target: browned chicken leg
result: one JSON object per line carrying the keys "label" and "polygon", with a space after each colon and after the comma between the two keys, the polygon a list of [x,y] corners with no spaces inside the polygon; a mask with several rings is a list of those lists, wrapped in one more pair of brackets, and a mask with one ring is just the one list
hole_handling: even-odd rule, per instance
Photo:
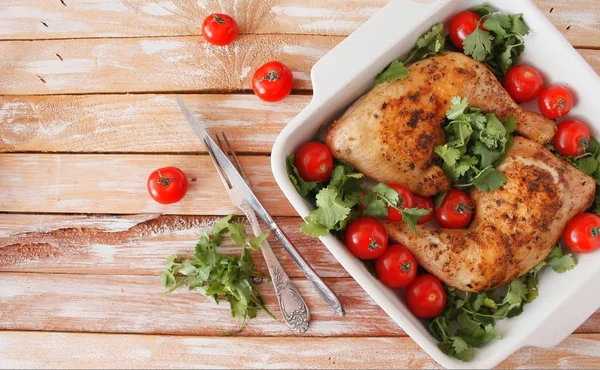
{"label": "browned chicken leg", "polygon": [[368,176],[387,182],[396,182],[404,184],[420,195],[431,196],[449,188],[450,184],[442,170],[435,164],[434,146],[445,143],[445,136],[442,127],[452,96],[467,97],[473,106],[495,114],[502,120],[514,115],[518,122],[517,133],[541,143],[549,142],[555,131],[554,123],[540,115],[524,110],[515,103],[490,70],[484,65],[463,54],[449,52],[412,64],[408,78],[376,87],[351,106],[340,119],[333,124],[326,135],[325,142],[336,158],[346,160]]}
{"label": "browned chicken leg", "polygon": [[403,244],[412,251],[420,265],[452,287],[471,292],[487,291],[505,284],[527,272],[546,257],[558,240],[563,229],[571,218],[589,208],[594,198],[596,185],[594,179],[584,174],[571,165],[555,156],[542,145],[521,137],[515,137],[514,145],[508,150],[506,159],[498,168],[507,178],[505,185],[488,193],[473,190],[471,197],[475,205],[475,220],[467,230],[438,229],[426,226],[418,226],[418,236],[409,231],[404,223],[384,223],[391,238]]}

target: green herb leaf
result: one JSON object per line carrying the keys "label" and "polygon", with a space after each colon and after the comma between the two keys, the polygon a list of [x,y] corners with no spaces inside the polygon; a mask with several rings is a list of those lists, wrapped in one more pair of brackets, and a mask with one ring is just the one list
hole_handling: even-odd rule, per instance
{"label": "green herb leaf", "polygon": [[264,232],[259,235],[250,239],[249,241],[249,245],[252,250],[256,251],[260,250],[261,246],[261,244],[265,241],[266,241],[270,234],[268,232]]}
{"label": "green herb leaf", "polygon": [[[161,282],[169,293],[181,287],[186,286],[192,291],[202,294],[214,303],[218,303],[221,298],[226,298],[230,305],[232,316],[240,321],[242,330],[246,319],[255,317],[258,310],[262,310],[273,317],[264,304],[263,298],[253,284],[251,278],[257,276],[262,276],[256,269],[246,246],[256,244],[260,240],[264,240],[268,234],[263,234],[247,243],[245,239],[245,225],[231,222],[233,216],[227,216],[215,223],[210,234],[203,232],[196,246],[194,255],[187,259],[182,259],[172,255],[167,259],[166,268],[161,274]],[[235,243],[242,246],[242,250],[239,256],[217,253],[218,248],[224,235],[228,235]]]}
{"label": "green herb leaf", "polygon": [[440,207],[441,205],[448,192],[446,191],[445,191],[436,195],[434,201],[435,205],[435,209],[441,208]]}
{"label": "green herb leaf", "polygon": [[475,31],[465,38],[463,45],[465,54],[469,55],[474,59],[481,62],[485,61],[488,56],[492,50],[492,46],[493,36],[488,32],[477,28]]}
{"label": "green herb leaf", "polygon": [[288,173],[290,180],[300,195],[304,197],[308,196],[311,191],[317,187],[318,182],[307,182],[303,180],[298,171],[294,163],[295,159],[295,154],[291,154],[287,157],[286,161]]}
{"label": "green herb leaf", "polygon": [[438,54],[444,50],[446,42],[446,39],[443,34],[444,27],[442,23],[439,23],[435,25],[418,39],[414,48],[409,53],[404,61],[404,65],[409,65],[413,63]]}
{"label": "green herb leaf", "polygon": [[351,210],[340,198],[338,191],[332,188],[324,188],[316,195],[316,204],[318,208],[313,211],[307,216],[306,221],[309,223],[318,224],[323,226],[329,230],[334,230],[339,229],[339,223],[346,219]]}
{"label": "green herb leaf", "polygon": [[390,63],[390,65],[375,77],[375,84],[381,84],[387,82],[393,82],[397,80],[401,80],[407,78],[409,75],[409,71],[407,67],[401,62],[397,60],[395,60]]}
{"label": "green herb leaf", "polygon": [[510,31],[512,33],[518,34],[522,36],[528,35],[530,31],[529,27],[525,24],[523,17],[523,14],[513,14],[509,16],[511,17],[512,25]]}
{"label": "green herb leaf", "polygon": [[487,167],[487,168],[480,172],[473,180],[473,185],[479,190],[484,192],[488,192],[499,188],[506,183],[506,177],[501,173],[491,167]]}
{"label": "green herb leaf", "polygon": [[431,213],[431,210],[427,209],[413,208],[408,208],[406,209],[402,209],[401,212],[403,220],[408,226],[411,231],[415,234],[418,234],[416,229],[416,225],[419,219]]}
{"label": "green herb leaf", "polygon": [[572,254],[565,254],[559,244],[553,248],[550,254],[544,261],[556,272],[561,274],[566,272],[572,269],[577,265],[577,261],[575,259]]}
{"label": "green herb leaf", "polygon": [[576,160],[576,166],[579,170],[588,175],[591,175],[595,173],[599,166],[598,160],[596,158],[592,157],[584,157]]}
{"label": "green herb leaf", "polygon": [[459,96],[455,96],[451,98],[451,105],[450,109],[446,112],[447,118],[452,121],[456,119],[465,113],[470,104],[469,100],[466,98],[462,98]]}

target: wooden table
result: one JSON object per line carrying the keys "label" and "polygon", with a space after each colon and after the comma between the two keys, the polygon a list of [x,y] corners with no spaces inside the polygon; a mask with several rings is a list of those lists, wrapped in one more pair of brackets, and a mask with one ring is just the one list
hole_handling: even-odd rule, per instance
{"label": "wooden table", "polygon": [[[274,183],[269,164],[269,150],[279,132],[312,98],[309,72],[313,64],[389,0],[199,0],[2,0],[0,7],[0,330],[0,367],[304,367],[434,367],[438,365],[394,324],[332,257],[320,243],[297,232],[302,221]],[[224,130],[232,140],[257,194],[310,263],[340,297],[348,315],[334,318],[280,246],[274,249],[311,308],[313,321],[307,335],[295,336],[280,322],[261,314],[237,337],[218,337],[220,333],[238,328],[225,303],[215,307],[201,296],[183,291],[166,297],[158,279],[168,254],[190,254],[200,228],[234,211],[203,148],[176,106],[174,93],[186,93],[185,99],[213,130]],[[600,367],[600,310],[556,349],[522,348],[501,367]],[[600,2],[596,0],[535,0],[539,6],[594,68],[600,72]],[[295,94],[279,104],[263,104],[250,91],[251,74],[259,65],[275,58],[292,67],[296,79]],[[178,204],[163,207],[149,199],[144,185],[150,171],[165,165],[179,166],[191,180],[188,196]],[[214,11],[228,12],[238,20],[242,34],[232,46],[220,48],[207,45],[199,34],[203,17]],[[278,315],[271,285],[261,285],[270,309]],[[263,267],[260,254],[254,258]]]}

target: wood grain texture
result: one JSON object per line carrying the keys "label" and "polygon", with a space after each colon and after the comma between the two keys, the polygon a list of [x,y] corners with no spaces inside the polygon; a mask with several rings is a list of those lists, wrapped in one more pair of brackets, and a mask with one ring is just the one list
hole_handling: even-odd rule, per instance
{"label": "wood grain texture", "polygon": [[0,94],[17,95],[75,93],[182,91],[197,91],[208,92],[250,90],[253,72],[261,65],[271,60],[278,60],[286,64],[294,73],[296,90],[307,90],[311,87],[309,73],[312,65],[344,38],[333,36],[256,35],[240,36],[235,43],[225,47],[215,47],[205,42],[202,37],[168,37],[121,39],[83,39],[36,41],[10,41],[0,42]]}
{"label": "wood grain texture", "polygon": [[[35,272],[104,275],[159,275],[164,268],[166,257],[172,254],[190,256],[202,229],[206,230],[219,218],[202,216],[174,216],[140,215],[125,216],[77,215],[40,215],[0,214],[0,272]],[[302,255],[321,277],[349,277],[346,271],[319,241],[300,232],[300,226],[304,221],[299,218],[277,218],[276,221]],[[269,240],[275,253],[288,275],[293,278],[303,277],[302,272],[272,236]],[[260,271],[267,272],[261,253],[256,251],[253,256]],[[240,249],[227,242],[222,252],[238,253]],[[237,222],[246,222],[245,218],[236,218]]]}
{"label": "wood grain texture", "polygon": [[[345,369],[365,368],[367,363],[370,368],[383,369],[414,368],[439,368],[438,364],[425,353],[409,338],[252,338],[184,337],[136,335],[54,333],[6,332],[0,334],[0,368],[101,368],[109,366],[115,368],[265,368],[276,369],[287,368],[310,369],[318,368]],[[520,350],[500,365],[501,369],[521,369],[540,368],[553,369],[600,368],[600,334],[579,334],[572,335],[554,349],[545,349],[529,347]]]}
{"label": "wood grain texture", "polygon": [[[0,330],[68,331],[83,332],[136,333],[202,335],[218,335],[237,330],[240,323],[231,317],[229,305],[225,302],[219,305],[215,305],[198,294],[183,290],[177,291],[167,296],[158,276],[122,276],[19,273],[1,273],[0,278],[0,298],[2,305],[0,312]],[[334,316],[326,304],[321,300],[308,281],[301,279],[293,279],[295,284],[311,310],[311,326],[305,336],[381,336],[404,335],[402,331],[359,286],[353,279],[323,279],[338,296],[346,312],[344,317]],[[259,314],[257,318],[250,320],[241,335],[254,336],[293,335],[291,331],[283,324],[271,282],[265,281],[260,286],[261,293],[265,296],[267,307],[280,319],[275,320],[265,314]]]}
{"label": "wood grain texture", "polygon": [[[185,215],[226,215],[231,213],[242,214],[231,203],[219,178],[212,162],[208,156],[182,155],[94,155],[69,154],[1,154],[0,159],[0,188],[2,192],[0,199],[0,212],[79,213],[131,214],[144,213],[159,213]],[[273,216],[298,216],[276,185],[271,172],[269,156],[249,156],[239,158],[256,195]],[[189,183],[188,193],[184,199],[176,204],[162,205],[152,200],[147,193],[146,184],[148,176],[154,169],[174,165],[186,173]]]}
{"label": "wood grain texture", "polygon": [[[208,44],[200,37],[171,37],[116,39],[85,39],[30,41],[0,41],[0,95],[25,95],[150,92],[228,92],[251,89],[251,80],[254,71],[265,62],[276,59],[288,65],[294,73],[296,91],[306,91],[311,89],[310,70],[316,62],[344,38],[339,36],[267,35],[248,35],[240,37],[233,45],[217,48]],[[589,50],[581,49],[580,52],[596,70],[600,72],[600,50]]]}
{"label": "wood grain texture", "polygon": [[[34,151],[53,152],[120,152],[124,153],[179,152],[207,152],[177,106],[174,95],[108,95],[54,96],[12,96],[0,97],[0,151],[9,152],[13,151],[24,152]],[[309,102],[312,97],[304,95],[294,95],[277,104],[264,103],[254,95],[185,95],[185,100],[212,133],[224,131],[231,141],[234,150],[249,153],[269,153],[273,143],[283,127],[295,117]]]}
{"label": "wood grain texture", "polygon": [[[199,36],[201,32],[201,23],[205,16],[213,12],[225,12],[235,17],[239,24],[241,33],[281,33],[335,35],[349,35],[390,0],[347,0],[342,2],[334,0],[322,0],[317,3],[300,0],[204,0],[196,2],[181,0],[160,1],[128,0],[89,0],[65,1],[66,7],[60,1],[34,0],[4,0],[0,6],[0,39],[36,39],[145,36]],[[600,5],[597,1],[581,0],[560,1],[552,0],[535,0],[537,5],[572,44],[580,46],[600,46],[600,36],[597,31],[600,26]]]}

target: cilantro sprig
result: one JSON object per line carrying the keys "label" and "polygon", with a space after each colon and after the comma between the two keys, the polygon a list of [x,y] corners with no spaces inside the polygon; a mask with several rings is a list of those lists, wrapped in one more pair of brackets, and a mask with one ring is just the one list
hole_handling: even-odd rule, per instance
{"label": "cilantro sprig", "polygon": [[462,361],[470,361],[473,356],[473,348],[481,347],[493,340],[502,338],[495,328],[495,321],[517,316],[523,312],[524,305],[533,301],[538,295],[538,273],[548,266],[558,273],[563,273],[573,268],[577,263],[571,254],[564,254],[561,248],[558,244],[553,249],[547,258],[523,276],[514,280],[505,286],[486,293],[474,294],[447,287],[447,302],[444,312],[432,320],[429,325],[429,331],[436,339],[441,351]]}
{"label": "cilantro sprig", "polygon": [[397,60],[392,61],[384,70],[375,77],[374,85],[405,79],[409,76],[408,66],[413,63],[430,57],[438,54],[444,50],[446,43],[446,37],[443,35],[444,27],[442,23],[438,23],[420,37],[417,41],[414,47],[403,61]]}
{"label": "cilantro sprig", "polygon": [[326,187],[319,183],[320,187],[315,187],[312,189],[316,194],[316,209],[311,212],[305,219],[306,223],[302,226],[301,230],[307,235],[316,237],[325,236],[331,231],[337,231],[342,230],[346,227],[347,223],[355,217],[353,209],[358,203],[360,195],[360,187],[364,176],[360,173],[356,172],[354,168],[346,163],[338,160],[330,180]]}
{"label": "cilantro sprig", "polygon": [[481,191],[488,192],[502,186],[506,180],[505,176],[494,168],[502,161],[505,152],[512,143],[511,133],[516,129],[516,119],[512,117],[502,123],[494,114],[484,115],[479,109],[469,108],[469,100],[456,96],[451,99],[452,104],[447,113],[448,122],[444,129],[447,137],[447,144],[436,146],[435,151],[442,159],[444,171],[456,186],[474,186]]}
{"label": "cilantro sprig", "polygon": [[[480,6],[470,9],[482,15],[482,17],[476,30],[463,41],[464,52],[476,60],[485,63],[495,74],[502,81],[507,71],[517,63],[519,57],[525,49],[525,43],[524,36],[528,35],[530,30],[523,20],[523,14],[513,14],[509,15],[499,13],[498,9],[488,6]],[[484,30],[480,29],[479,25],[483,25]]]}
{"label": "cilantro sprig", "polygon": [[391,207],[398,211],[402,216],[403,221],[407,224],[409,228],[413,233],[417,234],[416,224],[420,218],[429,214],[432,210],[416,208],[408,208],[402,209],[403,200],[399,194],[393,189],[384,183],[379,183],[371,188],[370,192],[360,201],[365,206],[364,215],[379,218],[385,218],[389,213],[389,207]]}
{"label": "cilantro sprig", "polygon": [[[272,317],[275,318],[264,304],[264,300],[251,278],[265,276],[256,270],[249,250],[258,250],[262,242],[270,235],[265,233],[247,240],[245,226],[241,224],[231,222],[233,216],[229,215],[215,223],[210,233],[203,232],[195,248],[195,252],[191,258],[181,258],[173,254],[168,257],[165,270],[161,275],[162,285],[168,289],[167,294],[181,287],[187,286],[190,290],[201,294],[216,304],[223,298],[229,302],[232,316],[241,322],[240,331],[243,330],[246,319],[256,317],[258,310],[262,310]],[[221,244],[224,236],[228,236],[234,243],[242,248],[240,255],[230,255],[217,253],[217,249]]]}

